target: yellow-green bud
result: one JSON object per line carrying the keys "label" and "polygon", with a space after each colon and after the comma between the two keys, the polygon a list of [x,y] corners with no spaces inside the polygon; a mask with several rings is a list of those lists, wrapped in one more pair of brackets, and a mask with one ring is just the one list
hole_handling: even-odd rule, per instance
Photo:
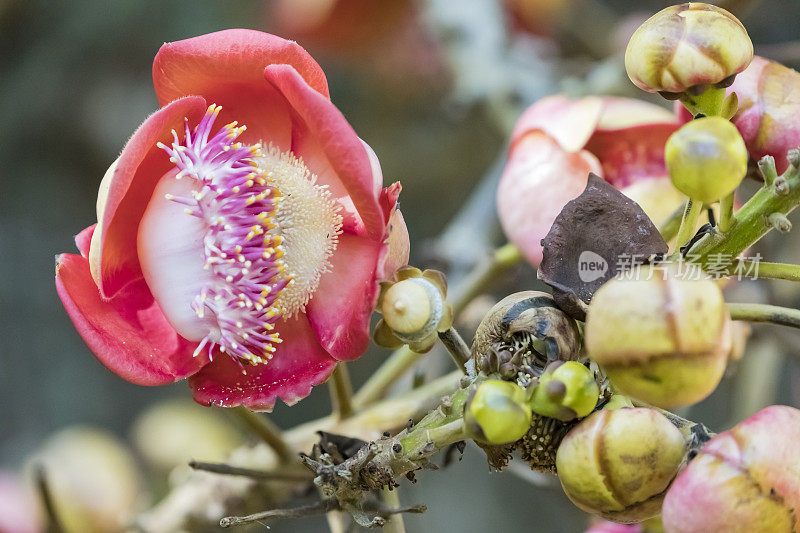
{"label": "yellow-green bud", "polygon": [[625,407],[634,407],[634,405],[630,399],[626,396],[619,394],[613,394],[609,400],[602,408],[606,410],[614,410],[619,409]]}
{"label": "yellow-green bud", "polygon": [[720,117],[704,117],[687,123],[669,137],[665,147],[665,159],[672,183],[679,190],[694,200],[706,203],[712,203],[734,191],[746,174],[749,155],[744,142],[736,127],[730,122]]}
{"label": "yellow-green bud", "polygon": [[658,514],[665,491],[677,473],[685,455],[686,445],[681,432],[656,410],[642,408],[623,408],[615,410],[599,410],[579,422],[564,438],[558,450],[556,460],[557,472],[563,488],[570,500],[586,512],[600,515],[617,522],[631,522],[644,520]]}
{"label": "yellow-green bud", "polygon": [[418,352],[426,352],[435,344],[438,332],[446,331],[452,324],[452,309],[446,302],[447,283],[444,275],[434,270],[421,271],[413,267],[405,267],[398,270],[393,282],[383,282],[377,305],[377,309],[383,316],[374,333],[374,339],[378,345],[393,347],[408,344],[411,349]]}
{"label": "yellow-green bud", "polygon": [[673,264],[660,267],[644,266],[630,277],[618,277],[609,281],[596,292],[589,306],[585,328],[585,346],[589,356],[601,366],[618,392],[663,408],[693,404],[705,398],[717,387],[725,368],[731,341],[729,332],[730,320],[719,286],[701,274],[679,276]]}
{"label": "yellow-green bud", "polygon": [[630,40],[625,55],[625,66],[629,77],[634,84],[648,92],[682,93],[691,87],[724,83],[747,67],[753,58],[753,45],[744,27],[738,19],[724,9],[704,3],[685,3],[666,8],[652,16],[635,31]]}
{"label": "yellow-green bud", "polygon": [[465,407],[464,418],[465,431],[474,439],[484,443],[496,445],[517,441],[525,435],[530,428],[531,422],[531,410],[527,403],[525,390],[515,383],[501,380],[488,380],[480,384],[474,392]]}
{"label": "yellow-green bud", "polygon": [[563,362],[557,361],[550,364],[540,378],[532,396],[530,404],[533,411],[540,415],[565,421],[581,418],[590,414],[596,405],[599,398],[599,387],[591,370],[579,362],[573,361]]}

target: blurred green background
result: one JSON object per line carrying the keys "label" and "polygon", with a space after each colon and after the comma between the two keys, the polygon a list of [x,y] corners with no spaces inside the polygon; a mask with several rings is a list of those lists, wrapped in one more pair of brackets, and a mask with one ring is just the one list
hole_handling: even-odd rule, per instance
{"label": "blurred green background", "polygon": [[[477,199],[474,220],[481,228],[474,240],[458,243],[468,251],[449,258],[436,238],[502,153],[510,122],[525,104],[545,94],[567,90],[574,93],[603,92],[641,96],[625,78],[618,46],[627,21],[637,21],[670,3],[655,1],[562,1],[560,16],[540,15],[539,27],[512,22],[498,4],[487,12],[500,17],[495,21],[462,22],[476,26],[476,41],[459,44],[460,32],[434,22],[421,1],[409,19],[395,12],[386,23],[365,14],[326,40],[296,35],[271,13],[269,2],[234,0],[0,0],[0,349],[0,470],[15,470],[53,432],[74,424],[88,424],[108,429],[128,440],[133,420],[146,407],[168,398],[191,396],[185,383],[156,388],[135,387],[106,370],[87,350],[62,309],[53,286],[53,255],[74,250],[73,236],[95,221],[94,207],[99,180],[135,128],[157,107],[150,76],[151,61],[160,44],[226,28],[239,27],[270,30],[306,45],[327,72],[334,102],[381,159],[386,182],[403,182],[402,207],[412,238],[412,261],[419,266],[463,267],[486,253],[489,245],[501,243],[492,214],[494,200],[492,187]],[[427,504],[427,514],[405,518],[409,531],[581,531],[587,521],[558,489],[538,488],[509,473],[491,473],[478,449],[469,447],[463,460],[443,471],[420,473],[418,485],[401,482],[401,502]],[[760,2],[727,2],[742,18],[759,52],[796,68],[800,62],[800,45],[784,44],[797,38],[800,8],[797,0],[767,0]],[[717,393],[691,413],[714,429],[724,428],[734,420],[736,380],[727,380]],[[783,360],[784,354],[797,352],[797,337],[783,332],[774,354],[782,371],[769,401],[798,404],[800,398],[790,396],[790,380],[800,382],[797,358]],[[310,397],[291,410],[280,404],[271,418],[284,428],[329,413],[329,398],[325,387],[318,387]],[[376,348],[352,366],[353,381],[360,384],[389,352]],[[774,260],[800,260],[797,236],[766,243]],[[327,531],[323,518],[274,524],[276,531]],[[534,270],[526,266],[513,273],[504,289],[529,287],[536,283]],[[796,305],[798,292],[781,288],[777,296],[757,294],[758,298]],[[509,62],[499,71],[483,71],[499,57]],[[465,1],[465,10],[483,8],[492,2]],[[361,26],[371,29],[363,36],[354,29]],[[430,356],[447,364],[444,356],[434,353]]]}

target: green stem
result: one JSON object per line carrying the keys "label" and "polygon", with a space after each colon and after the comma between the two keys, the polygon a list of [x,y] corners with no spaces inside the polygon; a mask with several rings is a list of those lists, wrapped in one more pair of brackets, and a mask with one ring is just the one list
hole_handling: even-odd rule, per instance
{"label": "green stem", "polygon": [[251,411],[243,406],[238,406],[231,411],[252,431],[274,450],[282,462],[286,463],[292,461],[296,458],[283,437],[282,431],[273,423],[265,417]]}
{"label": "green stem", "polygon": [[[717,232],[707,234],[694,245],[687,255],[692,255],[691,260],[705,264],[716,261],[721,257],[735,258],[774,228],[775,214],[786,215],[795,209],[800,201],[800,170],[793,164],[769,186],[765,185],[751,197],[733,217],[729,230],[723,235]],[[797,154],[790,154],[790,158]]]}
{"label": "green stem", "polygon": [[718,223],[719,232],[726,233],[730,228],[734,207],[734,193],[732,192],[720,200],[720,215]]}
{"label": "green stem", "polygon": [[666,243],[677,236],[686,208],[686,204],[683,204],[672,212],[662,224],[659,231]]}
{"label": "green stem", "polygon": [[765,304],[743,303],[728,303],[727,305],[731,319],[755,322],[767,322],[796,328],[800,328],[800,310]]}
{"label": "green stem", "polygon": [[723,88],[709,87],[700,94],[696,95],[687,93],[683,93],[680,99],[686,108],[694,115],[702,114],[706,116],[720,116],[724,114],[724,103],[726,90]]}
{"label": "green stem", "polygon": [[676,246],[678,249],[689,241],[694,235],[698,220],[703,211],[703,206],[702,202],[695,201],[691,199],[687,203],[684,212],[680,227],[677,235]]}
{"label": "green stem", "polygon": [[337,364],[331,376],[329,383],[329,387],[334,414],[340,419],[346,418],[352,415],[353,411],[353,392],[350,377],[345,363],[341,362]]}
{"label": "green stem", "polygon": [[800,265],[792,264],[768,262],[744,260],[739,261],[739,269],[744,272],[752,273],[753,279],[761,278],[768,279],[777,279],[793,281],[800,281]]}

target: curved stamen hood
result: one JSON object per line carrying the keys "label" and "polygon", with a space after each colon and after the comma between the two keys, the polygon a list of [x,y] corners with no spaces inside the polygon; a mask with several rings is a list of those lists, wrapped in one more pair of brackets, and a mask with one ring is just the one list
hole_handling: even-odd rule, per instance
{"label": "curved stamen hood", "polygon": [[342,225],[341,209],[324,186],[318,185],[314,174],[290,152],[282,152],[273,146],[245,145],[235,140],[247,128],[230,122],[213,135],[210,134],[221,107],[213,105],[192,132],[187,124],[184,145],[175,133],[172,146],[160,145],[176,168],[162,176],[140,222],[137,245],[144,278],[169,322],[183,338],[200,342],[195,355],[207,346],[210,357],[215,344],[236,360],[257,364],[271,359],[281,341],[279,317],[287,318],[303,311],[317,289],[321,275],[330,269],[329,258],[336,248]]}

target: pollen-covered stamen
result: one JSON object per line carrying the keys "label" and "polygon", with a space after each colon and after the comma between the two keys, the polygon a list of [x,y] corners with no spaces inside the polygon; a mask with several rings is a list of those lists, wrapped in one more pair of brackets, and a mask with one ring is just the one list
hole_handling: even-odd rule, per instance
{"label": "pollen-covered stamen", "polygon": [[203,240],[205,261],[204,268],[214,275],[212,281],[204,287],[191,304],[198,318],[212,320],[216,325],[202,341],[200,345],[219,344],[221,351],[254,364],[269,361],[281,340],[278,333],[271,333],[279,314],[272,305],[291,278],[286,277],[282,259],[275,254],[267,253],[277,236],[270,233],[275,227],[273,218],[281,198],[279,190],[267,182],[263,171],[257,167],[254,158],[260,155],[259,149],[235,141],[246,128],[235,123],[227,124],[211,137],[213,124],[221,109],[213,104],[193,132],[186,126],[185,141],[182,145],[175,131],[171,148],[161,144],[178,170],[175,179],[191,179],[198,182],[190,197],[171,196],[167,199],[186,206],[186,212],[202,219],[208,226]]}
{"label": "pollen-covered stamen", "polygon": [[281,341],[279,321],[302,311],[317,289],[321,275],[330,268],[329,260],[337,245],[342,222],[338,204],[303,163],[289,152],[283,153],[273,147],[263,150],[260,144],[249,146],[236,141],[246,127],[231,122],[212,135],[213,124],[221,109],[213,104],[194,130],[187,125],[183,144],[175,131],[171,147],[159,143],[176,168],[161,178],[140,224],[138,242],[139,257],[145,279],[168,320],[183,338],[199,342],[195,356],[207,348],[210,356],[215,345],[236,360],[258,364],[271,359]]}

